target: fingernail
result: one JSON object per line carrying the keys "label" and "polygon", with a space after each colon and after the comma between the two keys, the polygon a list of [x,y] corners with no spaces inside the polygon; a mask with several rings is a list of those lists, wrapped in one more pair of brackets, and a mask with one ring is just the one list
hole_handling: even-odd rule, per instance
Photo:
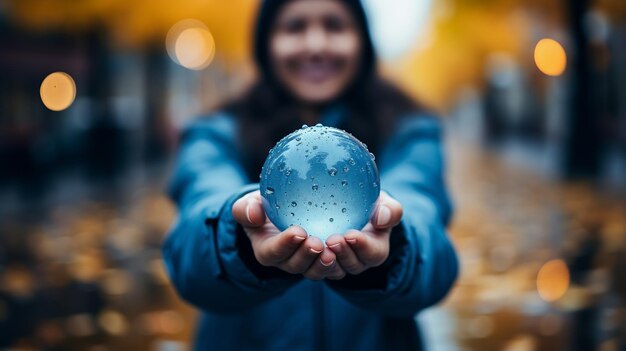
{"label": "fingernail", "polygon": [[305,237],[299,236],[297,235],[293,237],[293,242],[295,243],[299,243],[306,239]]}
{"label": "fingernail", "polygon": [[249,223],[253,223],[252,222],[250,215],[251,200],[248,200],[247,203],[245,213],[246,211],[246,217]]}
{"label": "fingernail", "polygon": [[323,261],[320,257],[320,262],[323,266],[327,267],[332,265],[335,261],[335,259],[332,260],[328,263],[327,264],[323,262]]}
{"label": "fingernail", "polygon": [[341,243],[337,243],[329,246],[328,247],[333,250],[333,252],[337,253],[341,251]]}
{"label": "fingernail", "polygon": [[390,209],[386,206],[382,204],[379,208],[378,212],[377,225],[385,225],[389,222],[391,217],[391,213]]}
{"label": "fingernail", "polygon": [[321,250],[319,250],[319,251],[312,248],[309,248],[310,252],[311,252],[315,254],[319,254],[323,251]]}
{"label": "fingernail", "polygon": [[249,222],[249,223],[253,224],[253,221],[251,220],[250,213],[251,207],[255,205],[259,204],[259,201],[253,197],[252,197],[247,200],[246,215],[247,219]]}
{"label": "fingernail", "polygon": [[349,239],[345,239],[348,243],[353,245],[354,244],[358,241],[357,240],[356,238],[353,238]]}

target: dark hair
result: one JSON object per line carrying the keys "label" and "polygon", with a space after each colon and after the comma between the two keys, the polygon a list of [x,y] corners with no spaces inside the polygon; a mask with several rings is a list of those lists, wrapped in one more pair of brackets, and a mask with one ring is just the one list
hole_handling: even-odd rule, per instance
{"label": "dark hair", "polygon": [[[226,105],[224,110],[239,119],[241,146],[244,152],[244,166],[251,179],[256,179],[269,150],[283,137],[300,127],[302,123],[298,117],[298,104],[288,91],[278,82],[271,67],[269,52],[269,43],[272,27],[281,7],[290,0],[264,0],[261,5],[256,27],[254,46],[254,56],[259,72],[259,79],[242,97]],[[347,108],[347,117],[338,127],[346,130],[368,145],[369,149],[375,154],[393,131],[395,120],[404,115],[421,110],[414,101],[390,83],[379,77],[376,71],[376,58],[367,23],[365,12],[359,0],[337,0],[345,4],[351,11],[355,18],[363,44],[363,48],[359,70],[353,81],[333,103],[340,102]]]}

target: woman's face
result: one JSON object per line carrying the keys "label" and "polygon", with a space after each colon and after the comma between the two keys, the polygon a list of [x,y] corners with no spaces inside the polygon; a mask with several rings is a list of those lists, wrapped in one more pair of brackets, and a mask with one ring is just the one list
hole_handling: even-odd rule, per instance
{"label": "woman's face", "polygon": [[295,0],[286,4],[279,13],[270,37],[270,51],[271,63],[278,79],[293,95],[304,103],[315,104],[325,103],[337,97],[348,85],[357,73],[360,63],[360,56],[362,43],[355,20],[347,7],[338,0]]}

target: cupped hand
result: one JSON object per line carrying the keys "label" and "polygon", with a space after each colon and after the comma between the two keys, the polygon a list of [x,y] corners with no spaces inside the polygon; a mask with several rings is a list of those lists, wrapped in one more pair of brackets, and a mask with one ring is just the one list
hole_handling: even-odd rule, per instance
{"label": "cupped hand", "polygon": [[369,223],[361,230],[350,230],[343,235],[335,234],[331,235],[326,241],[327,246],[335,253],[338,263],[345,272],[355,275],[361,273],[367,269],[381,265],[389,256],[389,245],[392,228],[399,224],[402,217],[403,210],[401,204],[386,193],[386,192],[381,191]]}
{"label": "cupped hand", "polygon": [[330,279],[342,279],[346,273],[337,262],[335,253],[331,250],[318,238],[308,235],[304,229],[298,226],[291,226],[282,232],[270,222],[265,213],[261,201],[261,196],[259,190],[247,194],[235,202],[232,207],[232,212],[236,221],[241,225],[250,240],[256,260],[263,266],[276,267],[292,274],[301,274],[305,277],[313,280]]}

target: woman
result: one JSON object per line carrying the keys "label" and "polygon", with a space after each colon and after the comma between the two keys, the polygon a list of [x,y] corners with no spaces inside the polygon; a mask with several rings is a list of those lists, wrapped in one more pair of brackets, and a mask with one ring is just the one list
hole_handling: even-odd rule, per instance
{"label": "woman", "polygon": [[[418,350],[422,347],[414,317],[417,312],[438,302],[449,290],[457,275],[457,258],[445,232],[451,210],[444,182],[439,123],[394,88],[376,77],[374,53],[363,9],[358,0],[264,0],[261,5],[255,39],[255,57],[260,73],[259,81],[244,97],[212,115],[197,120],[183,132],[177,165],[170,189],[172,197],[179,207],[180,215],[164,245],[163,251],[169,273],[179,295],[203,311],[195,344],[198,350]],[[319,123],[349,130],[376,154],[381,178],[381,193],[369,224],[364,228],[329,237],[325,244],[296,225],[281,232],[266,218],[260,200],[257,180],[263,162],[270,148],[281,138],[304,124]]]}

